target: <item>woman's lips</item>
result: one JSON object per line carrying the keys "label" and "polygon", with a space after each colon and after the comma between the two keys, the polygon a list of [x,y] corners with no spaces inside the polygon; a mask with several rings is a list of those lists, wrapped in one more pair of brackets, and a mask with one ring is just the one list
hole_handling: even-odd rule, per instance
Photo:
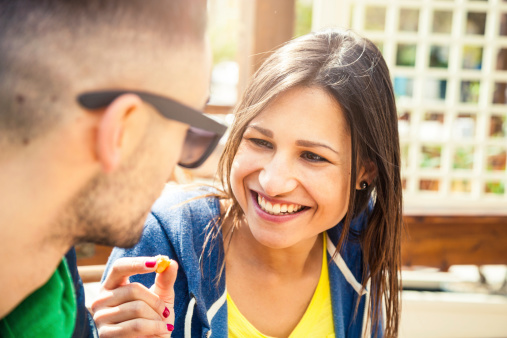
{"label": "woman's lips", "polygon": [[273,222],[283,222],[288,221],[300,216],[310,208],[308,207],[297,204],[285,202],[278,202],[270,201],[265,198],[261,195],[253,191],[251,191],[252,198],[255,209],[259,216],[266,220]]}

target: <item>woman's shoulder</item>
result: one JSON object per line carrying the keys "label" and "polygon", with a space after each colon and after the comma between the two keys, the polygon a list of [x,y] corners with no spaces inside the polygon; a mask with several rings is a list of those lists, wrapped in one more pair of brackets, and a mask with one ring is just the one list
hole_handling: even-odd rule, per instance
{"label": "woman's shoulder", "polygon": [[216,189],[210,186],[194,186],[172,185],[167,185],[164,189],[161,195],[157,200],[152,207],[151,213],[158,219],[164,221],[171,221],[174,217],[191,216],[194,218],[207,217],[211,215],[215,216],[220,210],[219,198],[220,192]]}
{"label": "woman's shoulder", "polygon": [[[355,275],[360,275],[360,271],[362,267],[362,256],[363,252],[361,244],[361,234],[367,229],[368,225],[369,208],[367,208],[351,220],[351,223],[346,236],[346,240],[343,242],[339,253],[344,262]],[[328,244],[328,251],[331,247],[330,255],[333,256],[335,247],[338,244],[343,231],[344,224],[343,221],[334,227],[328,230],[327,233],[329,241]]]}
{"label": "woman's shoulder", "polygon": [[155,203],[154,208],[161,205],[166,206],[169,204],[174,205],[181,203],[183,203],[195,198],[206,197],[218,198],[221,193],[218,189],[211,186],[205,185],[189,185],[171,184],[167,184],[164,188],[160,196]]}
{"label": "woman's shoulder", "polygon": [[157,231],[163,231],[169,239],[191,236],[194,240],[200,237],[206,227],[213,221],[219,220],[220,216],[220,204],[219,199],[220,193],[217,189],[207,186],[184,186],[168,185],[153,206],[149,217],[145,225],[145,232],[150,232],[151,228],[157,228]]}

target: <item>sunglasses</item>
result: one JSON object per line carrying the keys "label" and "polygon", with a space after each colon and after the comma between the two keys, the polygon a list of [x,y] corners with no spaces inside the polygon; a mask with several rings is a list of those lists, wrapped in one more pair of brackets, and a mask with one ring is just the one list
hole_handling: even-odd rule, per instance
{"label": "sunglasses", "polygon": [[178,163],[181,166],[187,168],[197,168],[210,156],[228,127],[205,115],[201,112],[190,107],[177,102],[169,98],[141,91],[119,90],[110,90],[108,91],[96,91],[83,93],[78,96],[78,102],[85,108],[93,110],[106,107],[111,103],[119,96],[125,94],[130,93],[138,95],[142,100],[154,106],[163,117],[190,125],[190,127],[187,132],[180,159]]}

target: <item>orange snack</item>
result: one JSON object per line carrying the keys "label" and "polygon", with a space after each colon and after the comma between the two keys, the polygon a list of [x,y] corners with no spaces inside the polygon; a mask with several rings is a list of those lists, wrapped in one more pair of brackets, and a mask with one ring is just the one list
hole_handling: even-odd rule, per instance
{"label": "orange snack", "polygon": [[157,264],[155,272],[157,273],[161,273],[166,270],[166,269],[170,264],[171,262],[168,256],[158,255],[156,260]]}

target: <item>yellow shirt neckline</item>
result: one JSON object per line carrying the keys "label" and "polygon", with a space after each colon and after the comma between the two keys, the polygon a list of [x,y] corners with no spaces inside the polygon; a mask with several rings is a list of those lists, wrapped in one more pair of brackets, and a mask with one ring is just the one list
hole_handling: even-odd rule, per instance
{"label": "yellow shirt neckline", "polygon": [[[334,326],[332,314],[331,294],[329,283],[329,276],[327,256],[326,234],[324,231],[323,236],[323,246],[322,265],[321,272],[318,284],[306,311],[301,319],[288,338],[309,337],[324,337],[328,338],[335,337],[334,332]],[[228,317],[229,335],[230,338],[248,337],[255,338],[276,338],[263,334],[254,327],[241,313],[228,293],[227,294]]]}

